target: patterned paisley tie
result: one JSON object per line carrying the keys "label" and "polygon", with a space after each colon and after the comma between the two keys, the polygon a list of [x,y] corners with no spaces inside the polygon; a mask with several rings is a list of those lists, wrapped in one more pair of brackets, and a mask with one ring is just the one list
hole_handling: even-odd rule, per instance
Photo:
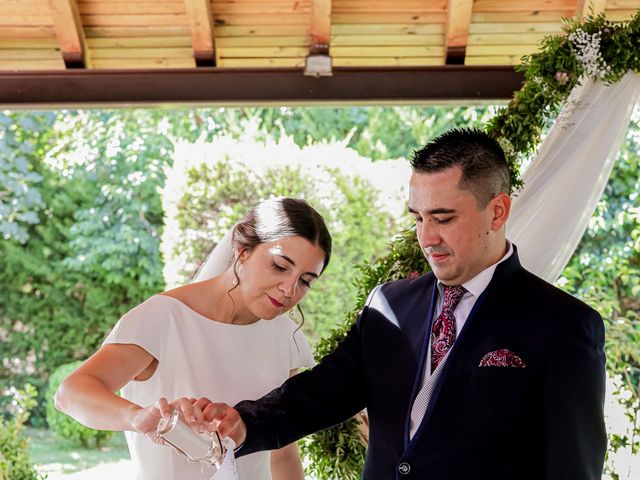
{"label": "patterned paisley tie", "polygon": [[456,327],[454,311],[459,302],[466,291],[464,287],[458,285],[456,286],[444,286],[443,306],[442,310],[433,325],[431,336],[431,371],[433,372],[452,346],[456,338]]}

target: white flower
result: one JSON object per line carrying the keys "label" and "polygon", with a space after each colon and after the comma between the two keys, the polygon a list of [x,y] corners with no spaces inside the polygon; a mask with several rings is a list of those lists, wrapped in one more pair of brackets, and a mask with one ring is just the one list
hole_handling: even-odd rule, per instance
{"label": "white flower", "polygon": [[515,158],[517,157],[517,153],[513,145],[509,139],[501,136],[497,138],[498,143],[499,143],[503,150],[507,158]]}
{"label": "white flower", "polygon": [[610,71],[610,67],[606,63],[602,57],[600,50],[601,42],[601,32],[590,34],[581,29],[578,29],[569,35],[569,40],[572,44],[573,49],[577,59],[582,65],[587,76],[593,79],[602,79]]}

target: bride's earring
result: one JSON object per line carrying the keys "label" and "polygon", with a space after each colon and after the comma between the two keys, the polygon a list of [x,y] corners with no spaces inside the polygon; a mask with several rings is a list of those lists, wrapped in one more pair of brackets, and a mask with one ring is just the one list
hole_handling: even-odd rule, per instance
{"label": "bride's earring", "polygon": [[239,275],[242,268],[242,263],[238,260],[236,260],[236,267],[234,273],[234,278],[232,282],[232,283],[234,287],[238,285],[239,281]]}

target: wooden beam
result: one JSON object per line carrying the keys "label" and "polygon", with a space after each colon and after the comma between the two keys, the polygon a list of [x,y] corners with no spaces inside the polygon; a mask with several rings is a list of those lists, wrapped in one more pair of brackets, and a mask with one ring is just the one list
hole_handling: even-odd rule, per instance
{"label": "wooden beam", "polygon": [[529,12],[558,11],[571,10],[575,8],[576,4],[576,0],[519,0],[515,1],[497,0],[474,0],[474,12],[500,12],[504,13],[517,12]]}
{"label": "wooden beam", "polygon": [[192,41],[193,51],[194,58],[197,66],[215,66],[215,60],[214,29],[213,17],[209,0],[185,0],[186,4],[186,11],[189,23]]}
{"label": "wooden beam", "polygon": [[446,64],[464,64],[465,55],[472,15],[473,5],[473,0],[448,0],[445,44]]}
{"label": "wooden beam", "polygon": [[605,12],[607,0],[577,0],[576,16],[581,18],[585,18],[591,15],[598,15]]}
{"label": "wooden beam", "polygon": [[91,66],[87,52],[83,27],[76,0],[49,0],[55,33],[59,43],[64,62],[68,68],[87,68]]}
{"label": "wooden beam", "polygon": [[127,70],[81,70],[26,72],[0,72],[0,108],[22,108],[90,106],[111,106],[184,104],[197,105],[249,105],[272,104],[284,105],[311,104],[387,103],[400,104],[410,102],[430,103],[455,100],[466,101],[479,101],[509,99],[521,86],[524,77],[511,67],[474,67],[454,65],[425,67],[346,67],[334,68],[333,76],[319,79],[303,76],[300,68],[277,68],[231,69],[211,68]]}

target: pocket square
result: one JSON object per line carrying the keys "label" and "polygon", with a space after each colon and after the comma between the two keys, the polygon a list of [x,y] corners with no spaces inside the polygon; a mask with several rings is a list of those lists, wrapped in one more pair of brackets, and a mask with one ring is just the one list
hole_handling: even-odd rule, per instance
{"label": "pocket square", "polygon": [[488,353],[484,355],[479,364],[480,367],[506,367],[525,368],[525,363],[521,358],[509,349],[500,349]]}

